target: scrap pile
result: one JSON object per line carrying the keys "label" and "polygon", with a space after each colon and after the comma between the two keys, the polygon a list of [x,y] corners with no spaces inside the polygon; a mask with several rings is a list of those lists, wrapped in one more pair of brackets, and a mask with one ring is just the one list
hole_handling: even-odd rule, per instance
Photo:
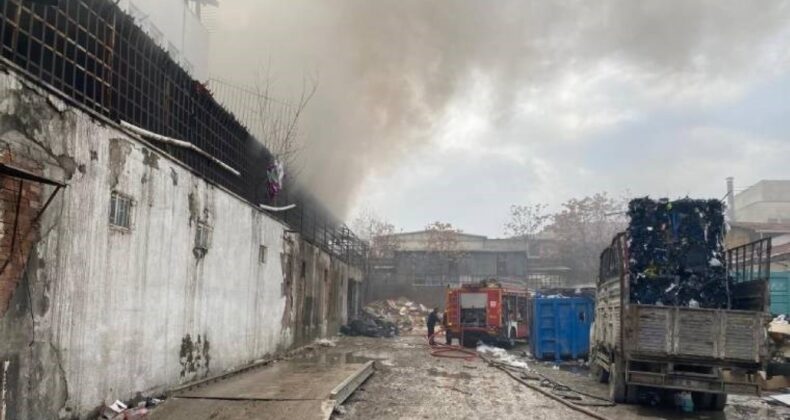
{"label": "scrap pile", "polygon": [[400,298],[375,301],[367,305],[364,310],[375,315],[389,320],[397,325],[400,331],[410,331],[418,327],[424,327],[426,318],[431,310],[425,306],[411,301],[401,296]]}
{"label": "scrap pile", "polygon": [[405,298],[400,298],[375,301],[365,306],[360,317],[352,321],[347,325],[341,328],[341,332],[346,335],[361,335],[373,337],[390,337],[398,334],[402,331],[411,331],[415,328],[424,326],[430,310],[422,304],[417,304]]}
{"label": "scrap pile", "polygon": [[629,202],[628,252],[630,259],[630,299],[634,303],[711,308],[726,308],[728,303],[728,278],[725,267],[723,240],[725,229],[722,203],[717,200],[701,200],[685,199],[674,201],[640,198]]}
{"label": "scrap pile", "polygon": [[787,316],[783,314],[776,317],[769,325],[768,333],[774,343],[774,347],[776,348],[776,355],[777,359],[783,362],[790,361],[790,322],[788,322]]}

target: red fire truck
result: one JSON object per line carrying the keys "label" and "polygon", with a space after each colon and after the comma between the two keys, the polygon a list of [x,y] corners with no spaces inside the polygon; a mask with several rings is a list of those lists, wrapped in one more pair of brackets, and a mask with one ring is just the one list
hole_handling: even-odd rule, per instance
{"label": "red fire truck", "polygon": [[446,296],[445,315],[444,325],[448,344],[452,343],[452,339],[457,339],[466,347],[473,347],[480,341],[510,346],[515,345],[515,340],[528,338],[528,323],[528,293],[526,288],[518,286],[507,287],[494,280],[487,280],[477,284],[469,284],[454,288],[448,288]]}

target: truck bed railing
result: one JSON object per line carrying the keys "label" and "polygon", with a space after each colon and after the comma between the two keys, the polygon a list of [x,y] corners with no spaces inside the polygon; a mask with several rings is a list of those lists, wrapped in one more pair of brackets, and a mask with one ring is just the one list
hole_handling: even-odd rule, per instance
{"label": "truck bed railing", "polygon": [[728,272],[734,283],[739,283],[762,280],[767,281],[770,275],[771,238],[766,238],[730,249],[726,251],[726,265]]}
{"label": "truck bed railing", "polygon": [[731,283],[731,287],[729,291],[730,299],[730,308],[744,310],[768,311],[769,305],[769,287],[771,252],[771,238],[766,238],[737,247],[726,251],[726,267]]}

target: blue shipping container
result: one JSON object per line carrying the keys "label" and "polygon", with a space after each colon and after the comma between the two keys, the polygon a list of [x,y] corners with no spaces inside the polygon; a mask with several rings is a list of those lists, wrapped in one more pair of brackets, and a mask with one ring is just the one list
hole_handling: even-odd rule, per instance
{"label": "blue shipping container", "polygon": [[790,272],[772,272],[770,278],[770,307],[771,313],[775,315],[784,314],[790,314]]}
{"label": "blue shipping container", "polygon": [[578,359],[586,357],[589,350],[589,334],[594,315],[594,301],[584,297],[571,297],[567,298],[535,298],[533,302],[533,316],[530,337],[530,343],[533,356],[542,360],[549,358],[560,360],[564,358]]}

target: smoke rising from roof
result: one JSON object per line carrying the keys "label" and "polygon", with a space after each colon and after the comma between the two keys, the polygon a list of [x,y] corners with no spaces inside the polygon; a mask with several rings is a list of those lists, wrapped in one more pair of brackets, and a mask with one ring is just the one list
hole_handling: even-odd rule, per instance
{"label": "smoke rising from roof", "polygon": [[762,1],[757,4],[739,1],[650,1],[612,0],[593,2],[580,0],[548,1],[501,0],[497,1],[346,0],[330,1],[229,0],[221,2],[212,39],[212,74],[223,78],[251,84],[261,69],[270,64],[280,96],[296,95],[304,74],[318,74],[320,86],[304,117],[305,146],[300,180],[342,217],[354,203],[355,195],[364,179],[373,172],[386,172],[420,146],[431,142],[442,116],[456,101],[467,100],[470,86],[483,82],[491,94],[488,121],[506,125],[526,91],[551,84],[559,74],[584,70],[603,62],[617,63],[643,75],[646,84],[671,83],[672,89],[689,89],[712,80],[723,80],[748,74],[757,62],[777,58],[763,52],[787,40],[787,25],[790,9],[787,1]]}

